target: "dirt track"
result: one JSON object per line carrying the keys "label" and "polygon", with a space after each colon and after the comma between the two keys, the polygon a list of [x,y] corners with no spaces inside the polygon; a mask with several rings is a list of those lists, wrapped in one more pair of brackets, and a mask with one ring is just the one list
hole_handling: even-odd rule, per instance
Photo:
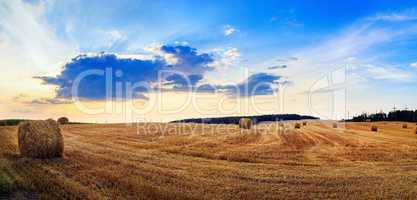
{"label": "dirt track", "polygon": [[64,159],[46,160],[36,160],[21,158],[17,150],[16,127],[0,127],[0,197],[26,198],[31,197],[51,199],[59,198],[104,199],[295,199],[415,199],[417,195],[417,137],[414,124],[408,123],[408,129],[402,129],[402,123],[375,123],[379,128],[378,133],[370,132],[370,123],[349,123],[343,128],[334,129],[329,125],[317,122],[311,122],[299,129],[293,129],[293,122],[286,122],[287,131],[279,131],[279,126],[269,124],[259,125],[254,129],[241,131],[237,126],[227,125],[157,124],[142,124],[138,127],[118,124],[114,125],[67,125],[62,127],[65,140],[65,155]]}

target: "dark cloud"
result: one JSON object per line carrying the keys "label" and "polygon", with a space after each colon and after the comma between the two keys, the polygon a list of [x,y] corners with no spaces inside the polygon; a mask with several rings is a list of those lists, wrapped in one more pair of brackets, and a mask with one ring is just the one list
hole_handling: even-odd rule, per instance
{"label": "dark cloud", "polygon": [[[177,61],[174,64],[170,63],[161,56],[155,56],[153,59],[145,60],[129,58],[120,58],[114,54],[108,54],[102,53],[95,55],[80,55],[65,64],[61,73],[57,77],[41,76],[34,77],[42,80],[44,84],[57,85],[56,98],[61,98],[68,99],[74,96],[72,89],[77,80],[87,73],[79,83],[77,91],[77,97],[82,99],[99,100],[105,99],[108,96],[113,98],[117,97],[126,98],[129,96],[127,92],[129,89],[128,84],[133,85],[140,82],[142,86],[134,87],[132,98],[146,98],[143,94],[151,89],[157,89],[150,86],[159,81],[174,85],[174,88],[183,88],[189,84],[194,87],[204,77],[204,73],[212,69],[207,65],[214,61],[210,54],[199,54],[196,49],[186,46],[171,46],[165,45],[160,47],[160,51],[169,55]],[[169,75],[164,75],[164,70],[170,70]],[[112,81],[106,81],[111,79],[106,79],[110,75]]]}
{"label": "dark cloud", "polygon": [[39,99],[35,99],[27,103],[34,104],[53,104],[57,105],[62,104],[69,104],[73,102],[67,99],[50,98],[41,98]]}
{"label": "dark cloud", "polygon": [[[276,81],[278,81],[281,77],[279,76],[266,73],[258,73],[252,75],[246,79],[246,80],[239,84],[230,91],[233,93],[242,96],[249,96],[262,95],[271,94],[274,92],[274,88],[272,88],[276,85]],[[237,89],[239,90],[237,91],[233,91]]]}
{"label": "dark cloud", "polygon": [[181,87],[188,86],[189,84],[189,82],[187,78],[179,74],[171,74],[173,75],[169,75],[166,79],[167,83],[166,81],[165,85],[173,85],[175,87]]}
{"label": "dark cloud", "polygon": [[213,55],[205,53],[199,54],[196,49],[188,46],[184,46],[180,45],[176,46],[170,46],[164,45],[160,48],[163,53],[168,54],[174,57],[178,61],[173,65],[173,69],[183,71],[190,74],[202,74],[207,71],[214,69],[208,65],[214,61]]}
{"label": "dark cloud", "polygon": [[[156,58],[152,60],[144,60],[125,58],[119,58],[113,54],[106,54],[102,53],[92,56],[82,55],[78,56],[65,65],[62,72],[56,77],[34,77],[43,80],[44,84],[49,84],[58,86],[56,97],[59,98],[70,98],[73,96],[72,91],[73,84],[75,84],[77,79],[82,78],[79,83],[77,93],[79,98],[98,100],[105,99],[107,93],[111,97],[116,97],[116,95],[122,95],[122,97],[126,97],[126,83],[130,83],[133,84],[139,82],[149,83],[158,80],[158,71],[166,68],[166,62],[160,58]],[[116,93],[116,83],[122,83],[121,93]],[[106,81],[105,79],[111,76],[111,80],[107,82],[110,87],[106,87]],[[143,88],[138,88],[136,92],[140,92],[146,90]]]}
{"label": "dark cloud", "polygon": [[194,75],[189,75],[188,77],[190,81],[191,85],[193,85],[193,86],[197,84],[199,81],[203,79],[203,76],[199,74],[192,74]]}
{"label": "dark cloud", "polygon": [[216,91],[217,90],[216,86],[209,84],[203,84],[201,85],[197,87],[196,87],[195,91],[197,92],[206,93],[212,93]]}
{"label": "dark cloud", "polygon": [[278,65],[274,66],[268,67],[269,70],[280,69],[284,69],[288,67],[287,65]]}
{"label": "dark cloud", "polygon": [[196,85],[199,81],[203,79],[203,76],[200,74],[194,74],[186,76],[179,74],[175,74],[175,73],[171,75],[165,78],[167,79],[164,80],[168,81],[164,84],[167,85],[172,85],[176,88],[181,88],[192,87],[196,86]]}
{"label": "dark cloud", "polygon": [[281,58],[276,59],[276,61],[280,62],[284,62],[295,61],[299,60],[299,58],[294,56],[289,56],[291,57]]}
{"label": "dark cloud", "polygon": [[265,73],[258,73],[252,75],[242,82],[234,85],[233,84],[225,85],[212,85],[206,84],[201,86],[197,88],[197,91],[202,92],[214,92],[214,91],[227,93],[232,96],[248,97],[249,96],[266,95],[271,94],[275,92],[275,88],[277,85],[277,81],[281,79],[281,77],[276,75]]}
{"label": "dark cloud", "polygon": [[[74,58],[63,66],[63,70],[56,77],[42,76],[34,77],[41,80],[46,84],[57,86],[56,95],[55,99],[37,99],[32,101],[32,103],[39,104],[59,104],[68,103],[71,98],[76,97],[81,99],[94,100],[102,100],[109,97],[114,98],[135,98],[148,99],[144,94],[151,90],[174,91],[215,92],[224,92],[231,95],[238,96],[249,96],[270,94],[274,92],[275,82],[281,78],[280,76],[264,73],[253,74],[241,83],[233,85],[212,85],[204,82],[205,73],[213,69],[210,65],[215,60],[211,54],[203,53],[198,53],[196,49],[186,46],[172,46],[164,45],[159,48],[160,53],[151,59],[121,58],[114,54],[110,54],[102,53],[94,55],[80,55]],[[75,94],[72,90],[76,83],[79,83]]]}

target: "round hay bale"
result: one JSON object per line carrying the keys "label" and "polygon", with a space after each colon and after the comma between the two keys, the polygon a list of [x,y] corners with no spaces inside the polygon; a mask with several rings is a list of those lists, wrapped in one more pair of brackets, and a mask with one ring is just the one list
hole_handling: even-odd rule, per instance
{"label": "round hay bale", "polygon": [[56,121],[60,124],[68,124],[69,123],[69,119],[66,117],[61,117]]}
{"label": "round hay bale", "polygon": [[249,129],[251,128],[253,124],[252,125],[252,120],[248,118],[241,118],[239,121],[239,127],[245,129]]}
{"label": "round hay bale", "polygon": [[308,125],[306,124],[308,123],[304,121],[302,124],[304,126]]}
{"label": "round hay bale", "polygon": [[378,131],[378,127],[374,125],[372,125],[371,130],[373,132],[377,132]]}
{"label": "round hay bale", "polygon": [[407,124],[404,124],[403,123],[402,128],[407,129],[408,127],[408,125]]}
{"label": "round hay bale", "polygon": [[26,121],[19,124],[18,131],[18,144],[21,155],[32,158],[39,158],[43,159],[48,158],[63,157],[64,145],[63,137],[57,122],[51,119],[46,120]]}
{"label": "round hay bale", "polygon": [[301,124],[299,123],[295,123],[295,129],[300,129],[301,128]]}
{"label": "round hay bale", "polygon": [[334,128],[338,128],[338,124],[337,123],[333,123],[332,126]]}

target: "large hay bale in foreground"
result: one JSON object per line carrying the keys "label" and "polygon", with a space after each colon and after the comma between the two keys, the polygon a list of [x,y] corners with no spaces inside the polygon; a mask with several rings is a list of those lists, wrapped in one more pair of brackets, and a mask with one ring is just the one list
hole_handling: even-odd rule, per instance
{"label": "large hay bale in foreground", "polygon": [[22,155],[26,157],[35,158],[47,158],[62,157],[64,149],[64,144],[63,137],[57,122],[51,119],[46,120],[26,121],[20,124],[18,128],[18,141],[19,149]]}
{"label": "large hay bale in foreground", "polygon": [[300,123],[296,123],[295,125],[295,129],[300,129],[301,128],[301,124]]}
{"label": "large hay bale in foreground", "polygon": [[239,127],[245,129],[249,129],[251,128],[253,124],[252,125],[252,120],[248,118],[241,118],[239,121]]}
{"label": "large hay bale in foreground", "polygon": [[377,132],[378,131],[378,127],[374,125],[372,125],[371,130],[373,132]]}
{"label": "large hay bale in foreground", "polygon": [[69,119],[66,117],[61,117],[56,121],[60,124],[68,124],[69,123]]}

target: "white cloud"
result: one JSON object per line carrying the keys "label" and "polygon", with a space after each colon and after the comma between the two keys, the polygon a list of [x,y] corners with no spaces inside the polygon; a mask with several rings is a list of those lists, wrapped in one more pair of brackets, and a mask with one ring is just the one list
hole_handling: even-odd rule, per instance
{"label": "white cloud", "polygon": [[189,43],[186,41],[175,41],[174,44],[186,46],[189,46]]}
{"label": "white cloud", "polygon": [[414,62],[410,64],[411,67],[416,68],[417,68],[417,62]]}
{"label": "white cloud", "polygon": [[5,36],[0,33],[0,50],[2,48],[6,48],[7,44],[5,37]]}
{"label": "white cloud", "polygon": [[211,52],[214,52],[216,58],[214,62],[209,65],[212,67],[218,69],[222,69],[227,68],[233,65],[237,64],[237,61],[238,63],[240,57],[240,53],[238,49],[236,48],[227,48],[225,49],[215,49]]}
{"label": "white cloud", "polygon": [[365,77],[369,80],[387,80],[401,82],[405,82],[410,81],[413,77],[411,74],[391,66],[379,66],[369,65],[359,66],[356,70],[352,70],[354,71],[358,71],[359,75],[363,77]]}
{"label": "white cloud", "polygon": [[154,59],[152,55],[144,54],[122,54],[114,53],[118,58],[131,59],[148,60]]}
{"label": "white cloud", "polygon": [[224,25],[224,30],[223,32],[225,36],[229,36],[236,32],[240,31],[234,27],[230,25],[226,25],[225,27]]}
{"label": "white cloud", "polygon": [[[0,1],[0,32],[3,43],[3,48],[0,48],[0,65],[2,69],[8,72],[8,75],[3,77],[0,81],[0,87],[4,94],[12,95],[15,93],[49,93],[50,89],[32,78],[38,74],[53,75],[59,73],[61,67],[58,63],[74,56],[76,52],[73,45],[66,43],[58,38],[55,34],[55,30],[47,25],[45,18],[45,13],[51,4],[45,1],[31,3],[15,0],[17,1]],[[15,87],[12,89],[8,86],[12,81]]]}
{"label": "white cloud", "polygon": [[397,13],[382,13],[375,16],[370,17],[366,18],[366,20],[373,21],[379,21],[377,20],[385,21],[398,22],[402,21],[417,20],[417,13],[415,9],[411,9],[403,12]]}
{"label": "white cloud", "polygon": [[234,59],[240,56],[240,53],[237,48],[231,48],[229,49],[224,52],[224,56],[231,59]]}
{"label": "white cloud", "polygon": [[[291,64],[291,72],[298,81],[294,82],[305,86],[307,79],[327,73],[336,68],[345,67],[355,67],[355,73],[363,77],[365,81],[379,80],[396,81],[409,81],[415,78],[415,77],[403,69],[391,64],[385,58],[390,54],[401,54],[400,50],[380,48],[387,44],[405,41],[411,37],[417,36],[417,24],[402,24],[399,20],[407,20],[417,18],[417,16],[412,16],[407,12],[408,16],[402,13],[397,14],[381,15],[374,17],[369,17],[358,21],[351,26],[346,28],[340,32],[332,35],[312,47],[306,48],[293,52],[296,56],[302,58]],[[381,23],[381,19],[388,20]]]}
{"label": "white cloud", "polygon": [[108,41],[107,46],[110,47],[112,46],[117,42],[124,40],[125,37],[124,36],[120,31],[116,30],[110,30],[106,32],[107,38],[108,36]]}
{"label": "white cloud", "polygon": [[108,31],[108,33],[113,40],[118,40],[122,38],[123,38],[123,37],[120,31],[116,30],[112,30]]}
{"label": "white cloud", "polygon": [[170,54],[166,53],[161,50],[161,46],[163,46],[163,44],[159,43],[153,43],[143,49],[148,52],[149,52],[154,55],[160,56],[169,64],[174,65],[178,63],[178,59],[172,54]]}

